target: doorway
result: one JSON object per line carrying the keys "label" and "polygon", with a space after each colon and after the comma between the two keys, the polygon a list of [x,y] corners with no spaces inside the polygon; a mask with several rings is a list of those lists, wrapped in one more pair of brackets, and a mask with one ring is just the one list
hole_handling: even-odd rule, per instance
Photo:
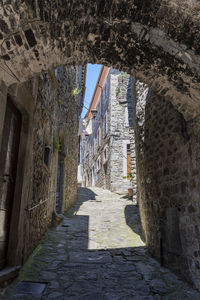
{"label": "doorway", "polygon": [[22,118],[21,114],[18,110],[13,104],[9,96],[7,102],[4,124],[2,139],[2,144],[0,152],[0,216],[0,269],[4,268],[6,264],[9,236],[10,227],[14,195],[16,178],[19,148],[21,127]]}

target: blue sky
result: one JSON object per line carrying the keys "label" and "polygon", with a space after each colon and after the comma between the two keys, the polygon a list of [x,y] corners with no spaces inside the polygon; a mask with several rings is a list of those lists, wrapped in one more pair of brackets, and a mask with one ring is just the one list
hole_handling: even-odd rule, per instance
{"label": "blue sky", "polygon": [[84,105],[81,117],[83,118],[85,115],[87,111],[87,107],[88,109],[93,95],[93,94],[98,78],[102,65],[94,64],[87,64],[86,84],[86,89],[85,94]]}

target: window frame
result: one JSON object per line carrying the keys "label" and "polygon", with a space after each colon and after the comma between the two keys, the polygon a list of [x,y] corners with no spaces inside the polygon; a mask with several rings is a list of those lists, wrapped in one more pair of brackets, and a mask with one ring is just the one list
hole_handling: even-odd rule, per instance
{"label": "window frame", "polygon": [[97,172],[99,172],[101,168],[101,160],[100,155],[97,159],[96,164],[96,168]]}
{"label": "window frame", "polygon": [[[103,164],[107,163],[108,159],[108,146],[106,145],[103,150]],[[106,153],[106,158],[105,155],[105,151]]]}

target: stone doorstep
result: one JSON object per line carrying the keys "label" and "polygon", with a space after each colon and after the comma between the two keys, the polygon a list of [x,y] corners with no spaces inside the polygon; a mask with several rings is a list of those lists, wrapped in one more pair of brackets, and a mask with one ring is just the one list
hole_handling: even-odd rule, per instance
{"label": "stone doorstep", "polygon": [[6,281],[11,279],[17,277],[19,272],[21,268],[21,266],[16,266],[12,267],[7,267],[1,270],[0,273],[0,284],[1,284]]}

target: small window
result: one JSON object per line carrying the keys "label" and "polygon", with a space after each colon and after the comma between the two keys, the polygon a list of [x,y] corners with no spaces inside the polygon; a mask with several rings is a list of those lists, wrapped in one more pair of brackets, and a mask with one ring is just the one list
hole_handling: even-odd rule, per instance
{"label": "small window", "polygon": [[100,160],[100,156],[97,160],[97,167],[96,165],[97,171],[99,171],[101,167]]}
{"label": "small window", "polygon": [[49,146],[45,145],[44,152],[44,162],[47,167],[48,169],[50,165],[50,162],[51,150]]}
{"label": "small window", "polygon": [[103,154],[103,163],[104,165],[107,161],[108,157],[108,150],[107,145],[104,149]]}
{"label": "small window", "polygon": [[125,110],[125,126],[129,126],[128,113],[128,108],[126,105]]}

